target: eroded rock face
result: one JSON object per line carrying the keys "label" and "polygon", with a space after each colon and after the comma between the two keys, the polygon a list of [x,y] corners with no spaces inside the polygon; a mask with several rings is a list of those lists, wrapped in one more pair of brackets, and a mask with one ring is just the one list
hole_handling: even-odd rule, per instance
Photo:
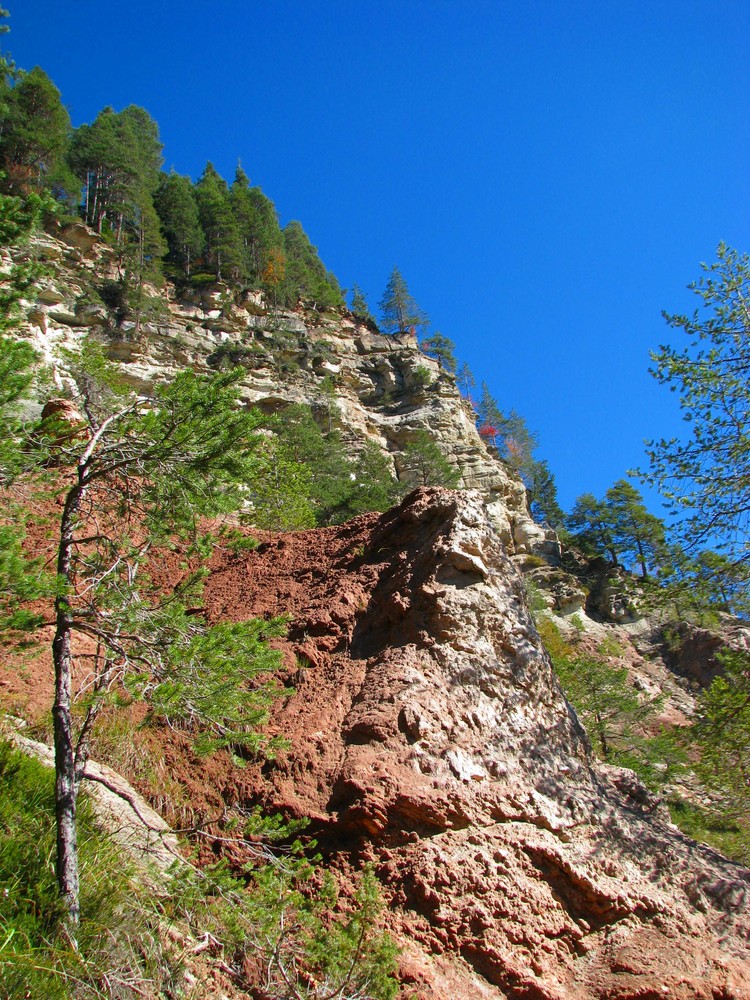
{"label": "eroded rock face", "polygon": [[[171,285],[164,291],[149,287],[149,294],[162,296],[164,318],[158,322],[143,322],[137,336],[133,322],[116,322],[115,315],[99,298],[102,280],[117,278],[116,261],[110,249],[81,223],[62,230],[59,240],[50,234],[38,237],[38,250],[55,263],[55,278],[38,288],[36,300],[27,304],[28,336],[62,389],[71,388],[61,348],[75,346],[91,333],[101,340],[127,382],[139,392],[147,392],[188,365],[196,370],[241,364],[247,372],[241,391],[246,402],[270,413],[291,402],[309,405],[327,427],[336,427],[354,453],[368,441],[375,442],[389,460],[395,474],[409,484],[403,453],[419,432],[427,430],[451,463],[461,472],[462,486],[482,490],[490,517],[506,544],[556,559],[560,549],[554,534],[535,525],[529,515],[524,485],[488,448],[476,431],[474,409],[459,394],[453,376],[420,351],[416,337],[408,333],[386,337],[346,312],[322,314],[312,309],[274,310],[259,293],[246,293],[238,303],[223,283],[186,291],[179,298]],[[324,380],[335,375],[335,399],[327,395]]]}
{"label": "eroded rock face", "polygon": [[[630,772],[594,767],[581,727],[558,689],[526,608],[521,583],[504,550],[540,553],[554,562],[556,541],[529,522],[524,489],[478,438],[470,405],[459,398],[453,379],[420,352],[413,337],[383,337],[346,316],[270,311],[258,296],[231,303],[221,287],[203,289],[188,300],[167,302],[169,317],[158,325],[114,326],[110,312],[91,296],[92,282],[116,275],[104,246],[79,225],[56,239],[44,236],[44,251],[59,271],[28,312],[30,337],[64,389],[67,377],[58,351],[95,330],[134,387],[146,390],[182,369],[240,362],[246,367],[244,398],[270,412],[289,401],[332,408],[326,416],[348,441],[376,440],[398,470],[402,451],[420,429],[428,429],[477,494],[421,489],[385,516],[367,515],[336,529],[268,537],[256,552],[217,554],[205,595],[213,620],[288,613],[292,620],[287,644],[296,693],[278,707],[272,724],[292,740],[292,748],[275,766],[238,772],[211,762],[211,794],[234,804],[256,803],[311,817],[321,846],[345,883],[350,869],[372,859],[385,890],[391,928],[403,945],[401,964],[407,989],[424,1000],[516,999],[750,998],[748,872],[677,834]],[[567,613],[587,596],[556,574],[555,607]],[[607,621],[628,619],[614,592],[606,592],[602,614]],[[326,402],[322,380],[337,375],[337,399]]]}
{"label": "eroded rock face", "polygon": [[675,673],[706,688],[721,670],[720,661],[716,655],[728,650],[750,650],[750,628],[727,615],[723,627],[703,628],[687,622],[678,622],[671,625],[659,635],[665,661]]}
{"label": "eroded rock face", "polygon": [[297,692],[275,711],[274,725],[289,735],[293,748],[273,767],[246,777],[225,795],[311,817],[323,851],[345,879],[348,869],[371,859],[384,886],[391,928],[403,944],[402,975],[421,998],[468,1000],[475,997],[574,998],[745,998],[750,996],[750,873],[678,833],[630,771],[593,765],[584,733],[562,696],[525,606],[521,584],[478,494],[423,488],[386,515],[365,515],[340,528],[268,537],[256,552],[218,556],[206,590],[207,606],[213,620],[285,612],[292,615],[288,644],[304,663],[292,679]]}

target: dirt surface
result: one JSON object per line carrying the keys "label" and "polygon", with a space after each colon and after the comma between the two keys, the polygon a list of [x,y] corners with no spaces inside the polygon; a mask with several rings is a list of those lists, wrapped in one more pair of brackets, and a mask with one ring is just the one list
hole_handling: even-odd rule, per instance
{"label": "dirt surface", "polygon": [[[387,902],[389,927],[402,944],[401,969],[405,997],[463,1000],[493,998],[629,1000],[750,997],[750,873],[685,838],[666,822],[657,804],[627,771],[594,768],[585,736],[562,697],[525,606],[522,586],[476,496],[437,489],[418,490],[387,515],[365,515],[341,527],[275,536],[255,532],[261,543],[255,551],[216,550],[204,597],[209,621],[289,615],[282,680],[295,690],[276,705],[268,731],[287,735],[292,745],[275,762],[236,768],[225,754],[200,759],[192,750],[187,735],[165,730],[136,737],[181,792],[163,796],[165,818],[188,817],[218,832],[225,808],[262,806],[293,816],[308,816],[323,852],[346,890],[365,861],[373,861]],[[33,657],[22,679],[4,666],[5,693],[32,706],[47,696],[44,656]],[[159,587],[174,588],[185,571],[176,552],[153,569]],[[218,839],[206,852],[227,849]]]}

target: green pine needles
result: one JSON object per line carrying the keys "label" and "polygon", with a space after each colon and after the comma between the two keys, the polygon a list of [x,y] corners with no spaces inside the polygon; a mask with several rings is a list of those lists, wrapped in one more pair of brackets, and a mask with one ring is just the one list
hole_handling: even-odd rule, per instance
{"label": "green pine needles", "polygon": [[317,859],[309,857],[315,843],[304,846],[298,835],[305,822],[287,823],[276,817],[248,816],[245,833],[253,838],[254,857],[244,878],[230,873],[224,861],[203,872],[185,861],[163,876],[153,872],[145,889],[136,870],[97,826],[88,799],[80,798],[79,835],[82,871],[81,916],[75,948],[64,931],[65,913],[51,862],[55,840],[55,793],[53,772],[0,739],[0,995],[4,997],[38,997],[47,1000],[134,1000],[142,996],[190,996],[183,957],[164,935],[166,923],[189,939],[209,934],[223,955],[223,965],[240,988],[264,988],[268,995],[303,1000],[391,1000],[397,993],[395,945],[379,928],[382,902],[373,869],[365,867],[352,900],[343,908],[330,875],[318,879]]}

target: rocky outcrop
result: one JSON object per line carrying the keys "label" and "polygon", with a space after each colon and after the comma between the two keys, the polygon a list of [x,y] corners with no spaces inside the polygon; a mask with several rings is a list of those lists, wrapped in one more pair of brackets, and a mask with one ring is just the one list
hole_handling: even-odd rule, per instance
{"label": "rocky outcrop", "polygon": [[[470,404],[461,400],[451,376],[420,352],[414,337],[384,337],[347,314],[271,310],[257,293],[237,300],[220,284],[178,298],[172,288],[158,318],[136,327],[118,320],[105,286],[117,274],[107,250],[82,226],[40,240],[35,248],[56,266],[28,311],[27,333],[64,388],[68,376],[59,350],[94,331],[134,387],[146,389],[183,368],[243,364],[245,401],[271,412],[290,402],[306,402],[355,448],[374,439],[404,478],[403,450],[425,428],[460,471],[468,493],[420,489],[386,515],[365,515],[339,528],[264,537],[255,552],[222,549],[216,554],[204,595],[212,621],[288,613],[291,619],[286,648],[293,692],[275,711],[272,725],[292,742],[276,764],[235,769],[228,763],[169,760],[183,772],[188,801],[247,808],[255,804],[312,819],[314,834],[344,886],[351,871],[372,860],[387,897],[390,927],[402,945],[401,970],[406,990],[422,999],[615,1000],[750,997],[750,873],[680,835],[631,772],[595,765],[578,719],[563,698],[529,615],[521,581],[512,560],[532,567],[535,552],[545,557],[538,576],[556,613],[595,612],[604,620],[627,623],[631,615],[616,580],[586,589],[561,567],[555,536],[531,522],[522,485],[479,439]],[[152,579],[174,587],[181,571],[176,563]]]}
{"label": "rocky outcrop", "polygon": [[453,376],[420,351],[415,335],[384,336],[346,312],[326,313],[300,307],[297,311],[272,309],[259,292],[246,292],[239,300],[223,283],[179,292],[170,285],[162,294],[159,310],[136,331],[134,322],[118,319],[115,301],[107,304],[118,269],[110,250],[86,227],[77,223],[56,234],[39,237],[34,251],[51,263],[55,275],[40,284],[36,301],[27,303],[27,335],[51,370],[60,389],[68,383],[61,347],[75,345],[91,333],[101,340],[126,379],[138,391],[147,391],[155,383],[170,379],[183,367],[206,368],[241,364],[247,372],[241,393],[247,402],[271,413],[290,402],[307,403],[326,427],[336,426],[355,453],[368,441],[375,441],[390,460],[395,474],[408,483],[402,452],[420,431],[427,430],[451,463],[461,471],[462,486],[482,490],[490,517],[506,544],[523,552],[535,551],[554,559],[560,552],[554,533],[537,526],[529,516],[523,484],[486,445],[476,431],[473,407],[459,395]]}
{"label": "rocky outcrop", "polygon": [[274,725],[289,736],[292,748],[276,763],[223,790],[224,798],[311,817],[321,847],[342,876],[366,860],[373,861],[387,897],[391,928],[403,944],[402,975],[421,998],[619,998],[738,998],[750,996],[750,873],[681,835],[630,771],[594,765],[584,733],[558,687],[526,607],[521,584],[478,494],[426,488],[409,495],[400,507],[382,516],[365,515],[340,528],[266,537],[256,552],[217,555],[205,597],[213,620],[288,612],[292,616],[287,648],[300,664],[291,676],[295,691],[275,713]]}
{"label": "rocky outcrop", "polygon": [[719,654],[729,650],[750,650],[750,627],[727,614],[723,622],[712,628],[706,628],[687,622],[675,622],[660,628],[652,638],[660,647],[664,660],[674,673],[701,687],[707,687],[721,671]]}

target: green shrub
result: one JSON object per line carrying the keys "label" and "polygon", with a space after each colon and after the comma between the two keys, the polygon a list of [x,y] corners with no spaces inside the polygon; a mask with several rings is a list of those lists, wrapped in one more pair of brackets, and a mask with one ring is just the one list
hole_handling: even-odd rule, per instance
{"label": "green shrub", "polygon": [[526,595],[527,604],[532,617],[538,625],[541,625],[541,620],[537,621],[541,613],[546,612],[548,608],[547,602],[542,591],[536,583],[529,577],[524,577],[523,582]]}
{"label": "green shrub", "polygon": [[713,847],[725,855],[746,865],[750,863],[750,838],[747,831],[738,820],[722,812],[711,811],[677,796],[672,796],[667,800],[672,820],[686,835]]}
{"label": "green shrub", "polygon": [[535,568],[539,568],[549,565],[543,557],[533,553],[526,553],[523,557],[523,568],[527,570]]}
{"label": "green shrub", "polygon": [[[84,1000],[114,995],[135,1000],[140,986],[148,980],[158,986],[171,985],[176,969],[165,957],[155,931],[155,914],[134,881],[132,872],[109,839],[95,828],[91,807],[84,795],[79,798],[79,847],[82,881],[80,930],[77,951],[73,950],[60,929],[64,910],[59,900],[55,875],[54,772],[22,754],[6,741],[0,739],[0,997],[39,998],[46,1000]],[[108,980],[113,990],[107,994],[101,985]]]}
{"label": "green shrub", "polygon": [[651,788],[658,788],[670,773],[681,767],[684,756],[669,733],[662,732],[655,736],[647,736],[647,730],[662,702],[663,698],[644,699],[630,682],[627,667],[610,664],[612,645],[600,645],[596,653],[586,652],[567,642],[551,618],[542,615],[537,626],[566,697],[574,707],[589,735],[595,752],[603,761],[632,769]]}
{"label": "green shrub", "polygon": [[219,532],[219,540],[220,544],[231,552],[236,553],[240,553],[252,551],[258,547],[258,540],[239,528],[232,526],[225,526]]}
{"label": "green shrub", "polygon": [[413,382],[415,386],[422,388],[427,388],[433,383],[432,374],[426,366],[420,365],[413,371]]}

